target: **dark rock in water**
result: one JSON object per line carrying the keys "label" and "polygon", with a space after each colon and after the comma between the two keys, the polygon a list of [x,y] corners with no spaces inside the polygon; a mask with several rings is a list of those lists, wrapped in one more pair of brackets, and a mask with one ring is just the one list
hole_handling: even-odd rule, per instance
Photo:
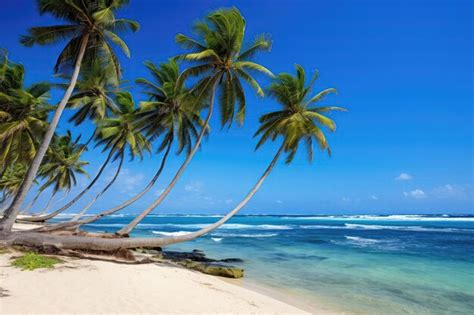
{"label": "dark rock in water", "polygon": [[209,263],[189,260],[179,261],[179,264],[185,267],[190,269],[199,271],[203,273],[218,276],[232,278],[239,278],[243,277],[244,273],[243,269],[231,266],[226,266],[221,264],[215,263]]}
{"label": "dark rock in water", "polygon": [[230,258],[219,260],[206,257],[205,253],[199,250],[194,250],[191,252],[163,251],[158,252],[158,251],[146,249],[138,249],[139,253],[149,254],[153,255],[153,260],[168,261],[173,262],[190,269],[199,271],[203,273],[213,275],[232,278],[238,278],[243,277],[244,270],[242,268],[238,268],[234,266],[228,265],[228,263],[242,263],[244,260],[237,258]]}
{"label": "dark rock in water", "polygon": [[175,261],[187,260],[203,262],[212,262],[235,263],[242,263],[244,260],[237,258],[228,258],[219,260],[206,257],[205,253],[196,249],[191,252],[164,251],[159,253],[152,253],[155,255],[160,256],[161,259],[165,259]]}

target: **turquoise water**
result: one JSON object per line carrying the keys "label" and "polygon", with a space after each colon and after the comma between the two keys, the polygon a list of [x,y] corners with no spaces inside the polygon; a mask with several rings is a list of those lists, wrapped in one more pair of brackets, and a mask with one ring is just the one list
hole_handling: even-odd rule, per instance
{"label": "turquoise water", "polygon": [[[284,289],[285,294],[293,294],[311,304],[320,305],[350,313],[371,314],[474,314],[474,216],[425,216],[405,215],[401,216],[237,216],[220,229],[209,235],[188,243],[173,245],[168,249],[183,250],[202,249],[211,257],[220,258],[238,257],[244,259],[242,266],[247,274],[244,281],[257,282],[269,287]],[[159,237],[187,233],[219,219],[213,216],[157,216],[149,216],[138,228],[133,236]],[[86,228],[97,231],[113,231],[132,219],[128,216],[119,216],[104,219]]]}

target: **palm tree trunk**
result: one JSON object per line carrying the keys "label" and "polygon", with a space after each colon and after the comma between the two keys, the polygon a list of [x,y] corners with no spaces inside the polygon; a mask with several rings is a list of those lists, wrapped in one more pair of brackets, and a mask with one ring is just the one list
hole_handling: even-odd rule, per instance
{"label": "palm tree trunk", "polygon": [[120,161],[118,167],[114,176],[111,180],[93,199],[83,210],[71,219],[71,221],[75,221],[79,220],[94,203],[111,187],[116,180],[118,176],[121,171],[124,159],[124,155],[122,152],[120,159]]}
{"label": "palm tree trunk", "polygon": [[96,221],[104,217],[112,214],[127,207],[132,204],[146,194],[154,185],[158,179],[161,174],[167,160],[168,155],[172,146],[172,142],[170,142],[165,153],[163,157],[159,168],[152,179],[144,189],[139,193],[130,199],[119,205],[113,208],[103,212],[82,220],[73,222],[70,221],[50,226],[45,226],[34,230],[37,231],[44,232],[48,232],[78,226],[91,223]]}
{"label": "palm tree trunk", "polygon": [[54,217],[63,212],[69,208],[80,199],[83,195],[87,193],[97,181],[103,172],[105,168],[108,164],[113,154],[113,151],[110,151],[106,159],[100,168],[98,172],[94,178],[85,189],[84,189],[74,198],[65,205],[59,209],[47,215],[41,216],[35,216],[31,217],[21,218],[21,221],[34,222],[42,222],[50,219]]}
{"label": "palm tree trunk", "polygon": [[216,88],[218,79],[213,85],[210,97],[210,103],[207,116],[204,125],[201,130],[199,135],[193,148],[169,184],[160,196],[147,208],[137,216],[126,226],[115,233],[121,236],[125,236],[129,235],[132,230],[152,211],[166,198],[176,184],[179,179],[188,165],[199,148],[202,140],[208,128],[210,119],[212,115],[213,111],[214,99]]}
{"label": "palm tree trunk", "polygon": [[193,240],[210,232],[221,226],[241,210],[255,194],[268,176],[275,165],[284,149],[284,145],[282,145],[269,165],[263,174],[252,189],[242,201],[231,211],[225,216],[218,221],[198,231],[179,236],[156,238],[129,238],[111,239],[90,237],[70,236],[59,236],[35,232],[21,232],[13,233],[2,242],[6,245],[46,246],[51,245],[64,249],[78,249],[95,250],[112,251],[125,248],[132,248],[143,247],[147,248],[156,247],[160,247]]}
{"label": "palm tree trunk", "polygon": [[89,35],[87,32],[83,37],[76,62],[74,68],[70,83],[64,95],[57,108],[34,158],[17,193],[14,198],[12,203],[9,208],[5,211],[3,216],[0,220],[0,234],[6,234],[10,233],[13,225],[19,213],[20,208],[35,179],[40,166],[48,148],[65,107],[71,96],[76,84],[79,75],[82,62],[87,46],[89,39]]}

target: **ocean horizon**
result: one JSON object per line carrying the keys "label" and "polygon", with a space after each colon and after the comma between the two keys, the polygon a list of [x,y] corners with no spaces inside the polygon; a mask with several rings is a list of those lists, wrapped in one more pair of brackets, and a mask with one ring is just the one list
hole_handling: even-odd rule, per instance
{"label": "ocean horizon", "polygon": [[[193,241],[169,246],[165,250],[191,251],[195,249],[202,250],[211,258],[239,258],[244,260],[238,266],[245,269],[244,285],[257,285],[269,288],[310,305],[348,313],[382,314],[469,314],[474,307],[474,214],[431,214],[403,215],[397,214],[375,215],[307,215],[238,215],[214,232]],[[139,225],[130,237],[160,237],[181,235],[197,230],[218,219],[221,215],[189,214],[155,214],[149,216]],[[132,219],[132,215],[118,214],[85,226],[85,230],[97,232],[112,232],[123,226]]]}

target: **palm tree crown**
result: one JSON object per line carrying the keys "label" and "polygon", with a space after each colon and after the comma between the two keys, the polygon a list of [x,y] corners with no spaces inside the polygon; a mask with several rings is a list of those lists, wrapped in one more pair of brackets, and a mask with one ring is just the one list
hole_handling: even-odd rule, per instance
{"label": "palm tree crown", "polygon": [[71,97],[67,105],[69,108],[78,109],[69,120],[70,122],[74,122],[75,125],[79,125],[87,119],[93,120],[93,121],[102,119],[109,116],[116,108],[113,99],[113,95],[117,90],[117,85],[111,73],[110,68],[104,67],[102,63],[97,60],[96,59],[90,67],[83,70],[79,79],[76,85],[75,92]]}
{"label": "palm tree crown", "polygon": [[151,146],[145,135],[142,134],[136,123],[137,117],[137,110],[131,94],[128,92],[120,92],[116,94],[116,100],[117,110],[114,117],[104,119],[99,122],[97,133],[98,145],[104,145],[104,151],[109,150],[114,153],[114,159],[115,159],[123,155],[127,149],[132,160],[136,156],[143,157],[143,153],[146,151],[150,152]]}
{"label": "palm tree crown", "polygon": [[282,136],[284,140],[284,151],[288,153],[286,163],[290,163],[293,159],[297,151],[299,144],[303,140],[306,146],[309,160],[313,160],[313,141],[315,141],[322,150],[327,150],[330,155],[329,145],[321,127],[325,127],[331,131],[335,131],[336,125],[333,120],[325,116],[326,113],[337,110],[345,112],[344,108],[332,106],[325,106],[321,107],[311,106],[323,99],[325,95],[337,92],[334,88],[325,89],[311,98],[309,95],[313,87],[318,76],[316,71],[308,85],[306,85],[305,71],[300,65],[296,65],[296,76],[286,73],[279,74],[275,80],[268,89],[268,94],[284,107],[280,110],[263,115],[260,119],[261,125],[254,136],[261,136],[257,145],[257,149],[269,139],[274,140],[279,136]]}
{"label": "palm tree crown", "polygon": [[191,94],[189,90],[185,88],[182,81],[179,81],[179,66],[175,60],[170,60],[166,63],[162,63],[158,67],[149,61],[145,63],[154,80],[154,82],[141,78],[136,82],[145,88],[145,92],[149,97],[149,101],[141,102],[139,117],[137,121],[138,125],[145,131],[147,136],[153,139],[159,136],[164,135],[158,149],[160,151],[164,149],[176,139],[178,140],[178,145],[177,154],[179,154],[185,149],[188,154],[191,150],[193,143],[198,136],[198,128],[203,127],[204,123],[200,116],[200,111],[205,107],[205,103],[200,99]]}
{"label": "palm tree crown", "polygon": [[113,49],[112,44],[119,46],[126,56],[130,57],[130,49],[117,33],[124,31],[136,31],[140,28],[138,22],[132,20],[116,18],[114,12],[128,4],[130,0],[37,0],[40,14],[48,13],[61,20],[66,24],[41,27],[34,27],[30,29],[28,35],[22,36],[21,43],[27,46],[31,46],[35,44],[44,45],[55,44],[67,38],[68,42],[58,57],[55,67],[55,72],[66,72],[72,68],[77,58],[77,54],[80,50],[81,42],[87,34],[87,48],[83,59],[85,64],[90,64],[97,60],[107,61],[118,79],[122,75],[119,61]]}
{"label": "palm tree crown", "polygon": [[214,84],[220,84],[220,96],[221,122],[223,126],[228,123],[229,127],[235,118],[240,123],[244,121],[246,103],[244,91],[241,82],[242,78],[262,97],[264,93],[258,82],[247,72],[255,70],[270,76],[273,74],[266,68],[250,60],[257,52],[270,50],[271,42],[266,36],[260,36],[252,43],[248,49],[242,51],[245,32],[245,21],[237,8],[218,10],[207,16],[205,21],[196,23],[194,29],[200,40],[195,40],[183,34],[176,35],[176,41],[184,47],[192,52],[178,57],[190,61],[197,62],[198,64],[184,71],[180,80],[184,80],[189,76],[203,75],[203,77],[198,83],[195,90],[204,95],[209,93]]}
{"label": "palm tree crown", "polygon": [[47,126],[46,120],[48,111],[53,108],[47,104],[49,97],[50,85],[46,83],[37,83],[32,85],[28,88],[24,87],[25,71],[23,66],[11,62],[5,57],[0,64],[2,71],[2,76],[0,80],[0,168],[1,170],[17,162],[22,163],[29,163],[33,158]]}
{"label": "palm tree crown", "polygon": [[68,191],[77,184],[76,174],[86,175],[88,173],[82,168],[90,163],[80,160],[83,150],[83,145],[78,143],[78,139],[74,140],[73,141],[71,132],[69,131],[63,136],[55,136],[50,145],[48,152],[39,172],[40,176],[47,178],[46,182],[39,189],[43,190],[50,186],[53,186],[53,195],[60,190]]}

